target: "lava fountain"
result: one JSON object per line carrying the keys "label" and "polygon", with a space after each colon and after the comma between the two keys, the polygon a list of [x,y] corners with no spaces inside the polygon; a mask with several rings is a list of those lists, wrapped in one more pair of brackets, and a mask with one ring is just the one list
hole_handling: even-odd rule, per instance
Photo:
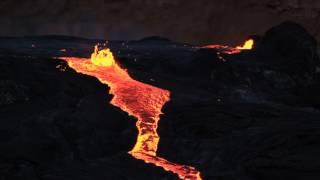
{"label": "lava fountain", "polygon": [[62,58],[68,63],[69,67],[73,68],[76,72],[95,77],[102,83],[108,85],[110,89],[109,93],[114,95],[111,104],[120,108],[120,109],[137,118],[136,126],[138,130],[138,135],[136,143],[133,148],[129,153],[135,158],[153,164],[178,175],[181,179],[196,180],[201,180],[200,173],[193,167],[174,163],[157,156],[157,149],[160,138],[157,132],[158,122],[162,113],[161,110],[165,103],[170,100],[170,92],[132,79],[126,70],[121,68],[116,62],[110,49],[99,50],[97,46],[91,56],[91,59],[71,57]]}

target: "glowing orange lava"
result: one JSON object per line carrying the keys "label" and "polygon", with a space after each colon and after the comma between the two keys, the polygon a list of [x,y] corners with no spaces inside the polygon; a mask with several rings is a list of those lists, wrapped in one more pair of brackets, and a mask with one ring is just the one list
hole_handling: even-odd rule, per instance
{"label": "glowing orange lava", "polygon": [[165,103],[170,100],[170,92],[167,90],[161,89],[135,80],[130,77],[126,70],[122,69],[116,62],[110,49],[104,49],[99,51],[97,45],[91,59],[71,57],[63,58],[71,68],[75,69],[79,73],[80,73],[96,77],[101,82],[108,85],[110,88],[110,94],[115,95],[111,101],[111,104],[118,107],[129,114],[137,118],[136,125],[139,131],[136,144],[129,153],[136,158],[163,168],[167,171],[170,171],[178,175],[181,179],[196,180],[201,180],[200,173],[193,167],[178,164],[170,162],[163,158],[157,156],[157,149],[160,138],[157,132],[158,122],[160,118],[161,110]]}
{"label": "glowing orange lava", "polygon": [[236,49],[245,50],[249,50],[253,48],[254,44],[254,40],[253,39],[249,39],[246,41],[245,42],[243,46],[237,46]]}
{"label": "glowing orange lava", "polygon": [[248,39],[244,44],[243,46],[232,47],[224,45],[219,45],[213,44],[215,45],[207,45],[202,47],[205,48],[211,48],[220,50],[222,53],[229,54],[235,54],[239,53],[243,50],[249,50],[253,48],[254,44],[254,40],[252,39]]}

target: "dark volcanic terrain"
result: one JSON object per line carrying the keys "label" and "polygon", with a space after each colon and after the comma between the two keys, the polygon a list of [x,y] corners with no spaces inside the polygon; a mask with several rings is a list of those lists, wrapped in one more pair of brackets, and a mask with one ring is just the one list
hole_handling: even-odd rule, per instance
{"label": "dark volcanic terrain", "polygon": [[[254,50],[245,50],[238,54],[225,54],[218,49],[208,49],[197,46],[172,42],[164,38],[151,37],[136,41],[113,41],[107,42],[121,66],[126,68],[134,79],[171,91],[171,101],[164,106],[158,130],[160,136],[159,155],[171,161],[196,167],[201,173],[203,179],[216,180],[319,180],[320,176],[320,62],[317,53],[317,42],[300,25],[287,22],[268,30],[262,37],[256,37]],[[96,43],[106,43],[101,40],[89,40],[75,37],[59,36],[40,36],[42,37],[0,38],[0,180],[58,180],[155,179],[178,179],[175,175],[131,157],[128,153],[136,141],[137,132],[134,118],[108,103],[113,97],[107,93],[109,88],[94,78],[77,73],[66,65],[59,57],[73,56],[80,57],[89,57]]]}

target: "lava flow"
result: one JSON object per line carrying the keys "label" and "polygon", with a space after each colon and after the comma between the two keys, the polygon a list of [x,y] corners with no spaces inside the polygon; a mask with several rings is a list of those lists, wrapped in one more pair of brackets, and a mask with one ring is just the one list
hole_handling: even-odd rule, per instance
{"label": "lava flow", "polygon": [[234,54],[239,53],[243,50],[249,50],[253,48],[254,44],[254,40],[253,39],[249,39],[247,40],[246,40],[244,44],[243,45],[243,46],[232,47],[224,45],[218,45],[216,44],[212,45],[208,45],[201,47],[204,48],[212,48],[220,50],[222,53],[229,54]]}
{"label": "lava flow", "polygon": [[139,131],[136,144],[129,153],[130,154],[137,159],[143,160],[147,163],[150,163],[177,174],[181,179],[196,180],[201,180],[200,173],[193,167],[173,163],[163,158],[157,156],[157,149],[160,138],[157,132],[158,122],[160,118],[161,110],[165,103],[170,100],[170,92],[167,90],[161,89],[135,80],[130,77],[126,70],[121,68],[116,62],[110,49],[98,50],[97,45],[94,52],[91,56],[91,60],[84,58],[69,57],[63,58],[68,64],[72,68],[78,72],[84,74],[96,77],[101,82],[109,86],[110,88],[110,94],[115,95],[111,101],[111,104],[118,107],[129,114],[137,118],[136,125]]}

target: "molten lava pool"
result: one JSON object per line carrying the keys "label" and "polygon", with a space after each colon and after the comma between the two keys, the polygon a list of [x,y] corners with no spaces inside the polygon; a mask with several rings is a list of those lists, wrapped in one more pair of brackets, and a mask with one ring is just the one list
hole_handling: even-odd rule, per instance
{"label": "molten lava pool", "polygon": [[73,69],[80,73],[95,77],[102,83],[108,85],[110,88],[110,94],[115,95],[111,101],[111,104],[118,107],[129,114],[137,118],[137,122],[136,125],[139,131],[136,144],[129,153],[137,159],[143,160],[147,163],[153,164],[178,175],[181,179],[196,180],[201,180],[200,173],[193,167],[173,163],[163,158],[157,156],[157,149],[160,138],[157,132],[158,123],[161,114],[161,110],[165,103],[170,100],[170,92],[167,90],[161,89],[135,80],[130,77],[126,70],[121,68],[116,62],[110,49],[97,50],[99,49],[96,45],[95,50],[90,59],[83,58],[69,57],[63,58],[68,64]]}

